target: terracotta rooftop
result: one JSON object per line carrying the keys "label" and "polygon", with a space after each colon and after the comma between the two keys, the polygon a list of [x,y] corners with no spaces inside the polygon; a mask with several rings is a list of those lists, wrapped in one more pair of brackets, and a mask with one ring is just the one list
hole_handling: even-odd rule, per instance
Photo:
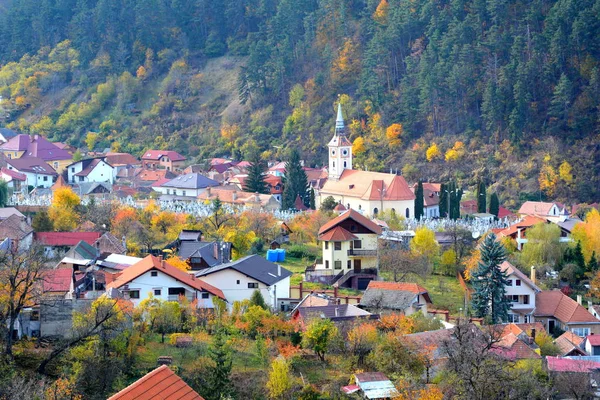
{"label": "terracotta rooftop", "polygon": [[70,268],[61,268],[45,271],[43,279],[43,292],[67,292],[70,290],[73,277],[73,268],[69,267]]}
{"label": "terracotta rooftop", "polygon": [[524,215],[538,215],[545,216],[550,215],[549,213],[552,208],[556,203],[542,202],[526,201],[519,209],[518,213]]}
{"label": "terracotta rooftop", "polygon": [[516,235],[519,229],[523,228],[527,228],[540,223],[546,223],[547,220],[536,216],[532,216],[528,215],[522,220],[513,224],[507,228],[499,232],[498,236],[500,237]]}
{"label": "terracotta rooftop", "polygon": [[404,177],[393,174],[365,171],[345,169],[337,181],[329,179],[323,187],[322,193],[327,194],[334,194],[360,198],[364,200],[384,200],[388,201],[411,200],[415,200],[415,195],[411,190]]}
{"label": "terracotta rooftop", "polygon": [[575,372],[588,373],[600,369],[600,362],[597,362],[585,360],[574,359],[546,356],[547,363],[547,367],[549,371],[556,372]]}
{"label": "terracotta rooftop", "polygon": [[121,165],[135,165],[140,164],[140,161],[132,155],[128,153],[116,153],[108,152],[105,157],[106,162],[114,166]]}
{"label": "terracotta rooftop", "polygon": [[321,235],[319,235],[318,240],[330,242],[337,242],[348,241],[353,240],[358,238],[356,236],[345,229],[339,226],[334,228]]}
{"label": "terracotta rooftop", "polygon": [[331,220],[322,226],[319,230],[319,236],[325,233],[347,219],[351,219],[374,233],[381,234],[382,230],[379,226],[361,214],[354,210],[350,209]]}
{"label": "terracotta rooftop", "polygon": [[183,156],[175,151],[161,150],[147,150],[142,157],[143,160],[159,160],[161,157],[166,156],[172,161],[183,161],[187,159]]}
{"label": "terracotta rooftop", "polygon": [[129,386],[109,398],[108,400],[205,400],[199,395],[169,368],[165,364],[147,374]]}
{"label": "terracotta rooftop", "polygon": [[222,291],[207,283],[171,265],[167,262],[151,255],[148,255],[140,261],[132,265],[123,271],[119,277],[114,281],[107,285],[107,289],[114,288],[116,289],[121,287],[147,272],[151,270],[158,270],[187,285],[199,291],[205,291],[223,299],[225,299]]}
{"label": "terracotta rooftop", "polygon": [[553,317],[559,320],[563,323],[596,323],[600,325],[600,320],[597,319],[582,306],[575,301],[558,290],[553,290],[549,291],[542,291],[536,294],[536,308],[534,314],[535,317]]}
{"label": "terracotta rooftop", "polygon": [[401,291],[406,291],[411,292],[415,294],[419,294],[428,293],[427,289],[415,283],[401,282],[397,282],[375,281],[373,280],[368,283],[368,288],[373,289],[379,289]]}
{"label": "terracotta rooftop", "polygon": [[2,167],[0,171],[1,171],[1,173],[6,175],[10,177],[13,180],[26,181],[27,179],[26,175],[13,170],[11,170],[5,167]]}
{"label": "terracotta rooftop", "polygon": [[5,218],[0,221],[0,236],[4,241],[5,237],[14,241],[19,241],[24,239],[33,232],[32,228],[23,218],[16,214],[12,214]]}
{"label": "terracotta rooftop", "polygon": [[586,339],[590,344],[592,346],[600,346],[600,335],[588,335]]}
{"label": "terracotta rooftop", "polygon": [[42,244],[48,246],[73,246],[80,242],[78,241],[83,241],[91,245],[102,235],[98,232],[36,232],[33,237]]}

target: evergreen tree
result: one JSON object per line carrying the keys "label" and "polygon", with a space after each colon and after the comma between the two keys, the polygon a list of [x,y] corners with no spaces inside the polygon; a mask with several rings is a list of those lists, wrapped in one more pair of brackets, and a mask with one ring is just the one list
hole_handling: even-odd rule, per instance
{"label": "evergreen tree", "polygon": [[582,250],[581,242],[579,240],[572,252],[572,256],[571,263],[575,264],[577,268],[575,274],[577,279],[580,280],[584,278],[586,269],[585,257],[584,256]]}
{"label": "evergreen tree", "polygon": [[472,307],[477,317],[490,317],[491,323],[495,324],[507,321],[508,317],[508,312],[511,307],[510,301],[506,297],[506,292],[505,288],[508,283],[507,275],[499,267],[506,258],[506,251],[503,245],[497,241],[495,233],[490,233],[484,240],[480,248],[481,254],[481,258],[475,271],[473,272],[471,281],[474,287],[474,291],[472,299]]}
{"label": "evergreen tree", "polygon": [[282,208],[287,210],[294,208],[294,203],[299,195],[303,202],[308,207],[310,200],[308,195],[308,181],[306,173],[303,169],[300,160],[300,154],[296,149],[292,149],[286,162],[285,181],[285,187],[283,193],[283,201]]}
{"label": "evergreen tree", "polygon": [[448,185],[447,194],[449,198],[449,203],[450,207],[448,211],[448,215],[450,219],[456,219],[460,218],[460,202],[462,198],[462,189],[457,189],[455,181],[451,181]]}
{"label": "evergreen tree", "polygon": [[484,182],[480,181],[478,184],[476,192],[477,202],[477,212],[480,213],[484,213],[487,211],[486,202],[486,187]]}
{"label": "evergreen tree", "polygon": [[32,221],[32,227],[35,232],[46,232],[53,231],[54,229],[52,221],[49,217],[48,213],[45,211],[39,211],[34,217]]}
{"label": "evergreen tree", "polygon": [[309,208],[313,210],[316,210],[315,195],[314,188],[311,187],[310,191],[310,195]]}
{"label": "evergreen tree", "polygon": [[497,217],[498,217],[499,211],[499,199],[497,194],[496,193],[492,193],[490,200],[489,212]]}
{"label": "evergreen tree", "polygon": [[595,251],[593,251],[589,261],[587,265],[587,271],[593,274],[598,270],[599,266],[598,260],[597,260]]}
{"label": "evergreen tree", "polygon": [[253,193],[268,194],[269,190],[268,186],[264,179],[265,177],[265,168],[264,163],[260,159],[258,155],[252,157],[251,164],[248,168],[248,175],[245,181],[244,191]]}
{"label": "evergreen tree", "polygon": [[224,332],[220,328],[215,333],[213,343],[209,351],[209,356],[213,363],[209,369],[207,379],[207,387],[204,396],[207,400],[220,400],[234,395],[234,389],[230,377],[232,366],[231,352],[226,343]]}
{"label": "evergreen tree", "polygon": [[423,185],[421,180],[419,180],[417,187],[415,191],[415,204],[414,202],[415,218],[418,220],[422,219],[421,218],[424,214],[424,196]]}
{"label": "evergreen tree", "polygon": [[269,308],[266,303],[261,293],[257,288],[256,290],[254,290],[249,301],[250,301],[250,305],[258,306],[266,310]]}
{"label": "evergreen tree", "polygon": [[440,186],[439,213],[440,217],[444,218],[448,216],[448,185],[444,183],[443,182]]}

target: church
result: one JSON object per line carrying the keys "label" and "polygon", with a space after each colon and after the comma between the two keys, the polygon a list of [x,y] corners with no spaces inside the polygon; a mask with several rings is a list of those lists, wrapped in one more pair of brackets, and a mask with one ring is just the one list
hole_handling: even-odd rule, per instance
{"label": "church", "polygon": [[383,211],[393,211],[406,218],[414,218],[414,202],[415,196],[404,178],[398,175],[385,173],[356,170],[352,169],[353,158],[352,153],[352,144],[346,135],[346,131],[341,107],[338,103],[338,108],[334,135],[328,145],[328,180],[318,192],[318,202],[319,206],[326,198],[330,196],[347,208],[351,208],[369,216],[374,217]]}

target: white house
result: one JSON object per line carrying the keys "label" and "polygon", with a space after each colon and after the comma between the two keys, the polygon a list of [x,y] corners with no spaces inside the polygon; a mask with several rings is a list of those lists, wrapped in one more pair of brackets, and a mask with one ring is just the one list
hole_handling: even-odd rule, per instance
{"label": "white house", "polygon": [[156,257],[150,255],[127,268],[113,281],[106,285],[107,295],[111,297],[122,297],[131,301],[137,307],[140,302],[152,296],[165,301],[178,301],[180,296],[184,296],[190,301],[197,300],[197,308],[214,308],[213,299],[217,297],[225,300],[223,292],[191,274],[185,272]]}
{"label": "white house", "polygon": [[250,255],[229,263],[215,266],[197,272],[196,276],[206,282],[222,290],[229,304],[251,298],[253,292],[258,289],[261,293],[266,303],[276,310],[280,309],[281,302],[277,299],[289,298],[290,288],[290,279],[292,272],[257,255]]}
{"label": "white house", "polygon": [[565,209],[556,203],[527,201],[519,208],[518,214],[522,216],[537,216],[545,218],[553,222],[557,222],[564,219],[568,214]]}
{"label": "white house", "polygon": [[159,192],[162,194],[161,199],[172,200],[172,199],[191,200],[195,200],[200,195],[204,193],[208,187],[212,187],[219,186],[219,183],[198,173],[188,173],[190,174],[180,175],[173,179],[158,186],[153,186],[154,190]]}
{"label": "white house", "polygon": [[6,160],[8,170],[14,171],[26,175],[26,185],[35,187],[50,188],[53,184],[54,179],[58,175],[55,169],[53,168],[42,159],[35,157],[23,157],[25,158],[9,159]]}
{"label": "white house", "polygon": [[99,182],[114,183],[116,173],[112,165],[105,161],[99,158],[92,158],[79,161],[71,164],[67,166],[68,181],[69,183],[92,182]]}
{"label": "white house", "polygon": [[511,309],[509,312],[509,318],[508,322],[521,323],[527,323],[534,322],[533,314],[536,308],[536,296],[541,290],[535,283],[535,267],[532,267],[531,275],[533,279],[530,279],[521,271],[507,261],[504,261],[499,268],[507,274],[509,284],[505,287],[506,295],[511,301]]}

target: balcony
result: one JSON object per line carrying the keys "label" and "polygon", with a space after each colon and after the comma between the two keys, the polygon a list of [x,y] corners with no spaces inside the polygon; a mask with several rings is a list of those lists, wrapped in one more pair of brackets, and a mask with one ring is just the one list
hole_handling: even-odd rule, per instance
{"label": "balcony", "polygon": [[377,255],[377,250],[371,250],[355,249],[351,249],[347,251],[348,256],[353,257],[376,257]]}
{"label": "balcony", "polygon": [[182,297],[186,297],[188,301],[192,302],[193,300],[194,302],[194,296],[189,294],[185,295],[187,296],[179,295],[168,295],[167,300],[170,301],[175,301],[179,302],[180,300],[180,296]]}

